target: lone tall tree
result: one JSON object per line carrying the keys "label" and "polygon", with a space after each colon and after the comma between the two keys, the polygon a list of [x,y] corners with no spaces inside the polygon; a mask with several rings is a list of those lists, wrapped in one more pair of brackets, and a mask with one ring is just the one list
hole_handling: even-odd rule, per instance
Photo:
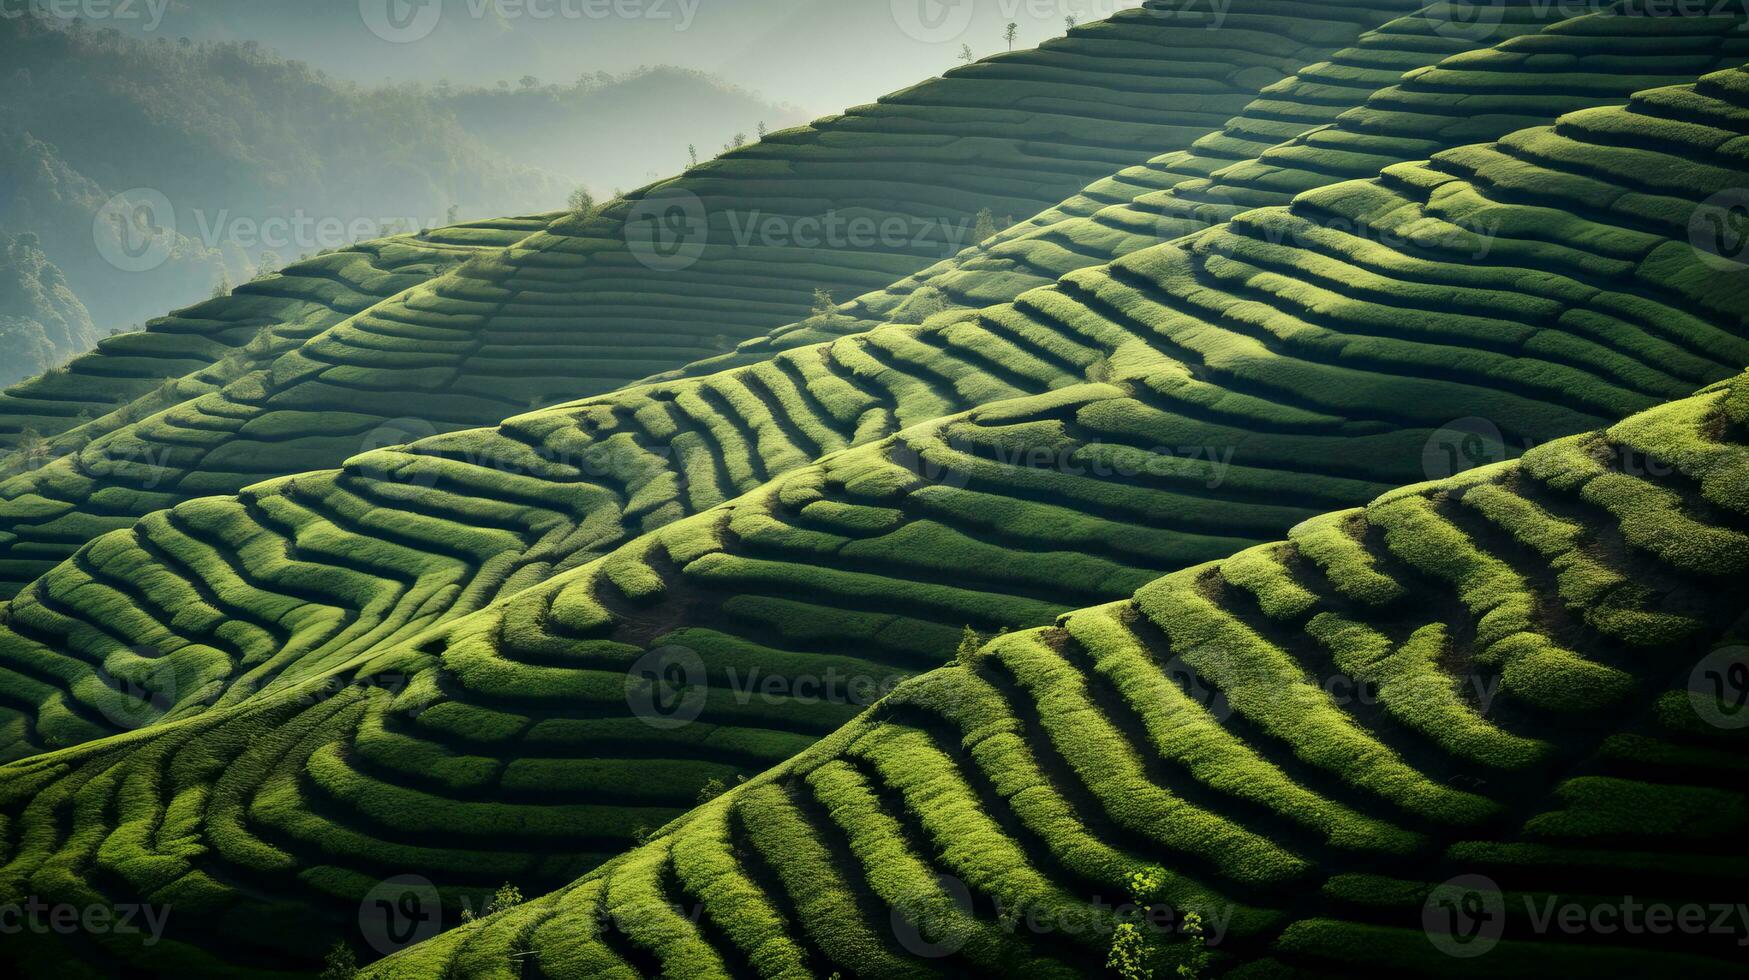
{"label": "lone tall tree", "polygon": [[1018,26],[1017,22],[1011,22],[1006,26],[1004,36],[1009,51],[1013,50],[1018,31]]}

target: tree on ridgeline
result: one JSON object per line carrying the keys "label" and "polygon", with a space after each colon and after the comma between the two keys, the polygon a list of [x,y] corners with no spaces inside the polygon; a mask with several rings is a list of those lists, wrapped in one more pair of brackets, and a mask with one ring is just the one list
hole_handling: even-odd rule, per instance
{"label": "tree on ridgeline", "polygon": [[586,220],[594,216],[598,207],[592,195],[585,187],[579,186],[570,195],[567,202],[568,209],[573,215],[582,220]]}
{"label": "tree on ridgeline", "polygon": [[983,208],[977,213],[972,233],[972,244],[981,243],[996,235],[999,230],[996,225],[993,213],[989,208]]}

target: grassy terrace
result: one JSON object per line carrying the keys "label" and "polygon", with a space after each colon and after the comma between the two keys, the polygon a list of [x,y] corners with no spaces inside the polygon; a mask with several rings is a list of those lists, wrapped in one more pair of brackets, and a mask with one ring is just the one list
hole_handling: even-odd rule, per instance
{"label": "grassy terrace", "polygon": [[[1102,968],[1116,922],[1110,906],[1129,900],[1203,917],[1206,945],[1166,930],[1145,945],[1144,957],[1163,974],[1202,955],[1224,976],[1442,975],[1478,965],[1491,975],[1738,976],[1737,936],[1576,937],[1534,929],[1531,910],[1548,901],[1607,904],[1628,879],[1641,902],[1704,902],[1731,895],[1744,876],[1743,734],[1709,726],[1689,691],[1690,672],[1718,639],[1745,639],[1740,579],[1749,566],[1749,374],[1598,432],[1544,444],[1518,460],[1387,493],[1363,508],[1315,517],[1281,540],[1154,580],[1125,600],[1068,613],[1045,627],[1005,636],[903,686],[790,761],[689,812],[628,853],[548,897],[441,935],[377,965],[369,977],[511,976],[532,966],[543,976],[783,976],[1092,975]],[[1499,945],[1477,960],[1452,960],[1423,936],[1423,910],[1441,883],[1461,874],[1485,875],[1482,897],[1505,908]]]}
{"label": "grassy terrace", "polygon": [[[1176,0],[1082,26],[1035,49],[998,55],[805,127],[783,131],[611,203],[589,218],[555,215],[444,275],[382,283],[394,289],[306,321],[301,309],[260,309],[260,291],[303,280],[270,280],[108,345],[61,376],[15,389],[0,428],[57,430],[90,406],[66,401],[73,391],[134,396],[221,358],[225,340],[194,341],[190,331],[221,332],[234,347],[268,325],[293,344],[220,386],[185,384],[137,406],[127,424],[101,427],[77,455],[0,485],[0,596],[11,595],[96,536],[183,500],[235,491],[270,477],[337,466],[361,450],[430,433],[490,424],[530,408],[606,391],[720,352],[808,313],[816,289],[861,296],[960,250],[980,211],[1025,219],[1102,177],[1214,131],[1268,87],[1412,5],[1408,0],[1366,0],[1350,4],[1238,0],[1215,31],[1198,16],[1174,14]],[[648,217],[666,215],[671,204],[693,219],[681,269],[642,249]],[[903,225],[898,235],[827,237],[810,223],[828,218]],[[319,278],[344,258],[298,267]],[[97,375],[134,381],[90,384]],[[780,235],[757,231],[775,220]]]}
{"label": "grassy terrace", "polygon": [[1740,7],[1725,5],[1702,16],[1648,19],[1641,4],[1623,3],[1577,17],[1563,4],[1505,4],[1461,32],[1448,29],[1464,8],[1437,3],[1381,25],[1329,57],[1270,87],[1216,133],[1090,185],[1063,203],[968,251],[846,305],[839,321],[824,324],[817,318],[784,327],[668,376],[707,374],[880,322],[916,323],[941,306],[980,307],[1011,300],[1026,289],[1048,285],[1069,272],[1110,262],[1132,251],[1191,234],[1253,208],[1288,204],[1295,194],[1341,180],[1367,177],[1392,164],[1421,159],[1453,146],[1486,141],[1581,109],[1620,102],[1636,90],[1679,82],[1749,60],[1749,33]]}
{"label": "grassy terrace", "polygon": [[[94,542],[11,602],[0,651],[7,672],[5,729],[15,755],[79,742],[165,715],[179,718],[413,639],[438,624],[597,559],[639,536],[735,499],[825,456],[860,447],[979,406],[1114,381],[1134,408],[1058,409],[1078,427],[1062,436],[1143,453],[1198,454],[1259,477],[1246,487],[1224,480],[1198,490],[1205,526],[1228,528],[1226,540],[1178,546],[1181,564],[1225,552],[1236,534],[1267,541],[1307,514],[1356,503],[1423,473],[1422,446],[1453,419],[1484,417],[1502,433],[1501,453],[1601,424],[1729,375],[1749,361],[1740,296],[1724,290],[1687,244],[1688,214],[1713,191],[1743,177],[1726,156],[1645,207],[1595,208],[1588,200],[1644,184],[1642,173],[1691,176],[1674,165],[1701,152],[1681,139],[1722,139],[1740,127],[1731,110],[1743,72],[1712,75],[1699,89],[1650,90],[1630,107],[1582,111],[1546,128],[1302,195],[1291,207],[1257,210],[1186,242],[1144,250],[998,307],[873,330],[708,378],[645,387],[353,459],[346,468],[263,483],[238,497],[191,501]],[[1623,127],[1643,133],[1648,156],[1601,154],[1622,168],[1612,180],[1572,174],[1558,148],[1616,145]],[[1715,129],[1660,126],[1662,114],[1690,113],[1692,101],[1718,117]],[[1561,232],[1576,248],[1542,240],[1551,206],[1573,211]],[[1131,513],[1146,520],[1175,507],[1157,502]]]}
{"label": "grassy terrace", "polygon": [[[1210,788],[1169,795],[1146,756],[1124,763],[1142,720],[1052,728],[1078,717],[1060,632],[1003,639],[947,689],[935,674],[886,704],[940,712],[831,735],[804,792],[762,779],[714,808],[710,832],[807,863],[746,873],[797,890],[769,907],[844,923],[911,892],[937,841],[976,829],[933,754],[959,752],[950,726],[977,730],[991,766],[1018,767],[971,790],[1026,804],[953,853],[997,861],[961,876],[978,892],[1072,906],[1133,870],[1137,851],[1191,853],[1162,884],[1175,908],[1241,900],[1246,941],[1296,945],[1291,956],[1343,955],[1352,934],[1336,920],[1295,927],[1253,898],[1330,866],[1382,875],[1451,836],[1446,823],[1495,828],[1500,794],[1581,746],[1548,746],[1536,712],[1585,717],[1645,696],[1643,664],[1602,658],[1600,635],[1664,649],[1715,626],[1719,611],[1661,601],[1681,582],[1740,571],[1740,397],[1729,388],[1612,430],[1611,439],[1696,473],[1689,483],[1607,472],[1618,454],[1549,439],[1598,428],[1737,373],[1749,359],[1742,297],[1687,244],[1689,217],[1713,191],[1741,184],[1749,73],[1728,71],[1357,181],[1336,184],[992,307],[843,338],[712,377],[646,387],[358,458],[345,467],[177,507],[96,541],[12,603],[0,646],[14,753],[100,739],[5,769],[0,897],[174,901],[189,922],[158,947],[82,951],[168,970],[181,962],[269,967],[311,962],[381,877],[415,871],[443,886],[452,906],[509,879],[531,892],[565,883],[688,808],[707,781],[757,773],[858,718],[859,697],[736,696],[750,676],[896,679],[943,663],[967,623],[983,631],[1046,626],[1074,607],[1134,600],[1152,628],[1108,608],[1067,619],[1090,650],[1129,629],[1136,662],[1169,647],[1232,704],[1236,728],[1184,763]],[[1541,445],[1528,462],[1421,496],[1381,497],[1357,538],[1352,516],[1306,521],[1422,478],[1430,436],[1466,415],[1493,420],[1511,451]],[[698,724],[654,729],[630,708],[625,671],[651,651],[680,647],[699,658]],[[683,863],[708,878],[721,856],[671,834],[627,859],[623,893],[599,876],[566,894],[655,909]],[[1363,725],[1312,700],[1278,709],[1261,693],[1316,657],[1390,692]],[[644,969],[653,955],[709,972],[748,936],[738,921],[671,955],[685,928],[659,918],[601,942]],[[789,933],[807,963],[881,973],[882,940],[810,925]],[[1479,718],[1428,681],[1474,660],[1528,718]],[[989,924],[963,923],[971,965],[999,970],[1026,952]],[[1439,754],[1516,774],[1484,793]],[[1558,583],[1484,524],[1519,525]],[[581,917],[566,918],[578,963],[603,963]],[[1217,758],[1271,780],[1234,787],[1210,769]],[[1571,805],[1590,807],[1614,784],[1579,783]],[[343,667],[335,694],[294,686]],[[1073,943],[1045,945],[1046,960],[1098,954]],[[1403,589],[1451,591],[1455,600],[1402,601]],[[1215,791],[1247,797],[1240,815],[1218,808]],[[892,806],[913,796],[935,801],[910,816]],[[1601,514],[1632,516],[1616,539]]]}
{"label": "grassy terrace", "polygon": [[86,442],[173,405],[215,390],[244,373],[263,368],[275,357],[385,299],[453,268],[479,251],[502,249],[544,226],[545,220],[531,217],[473,222],[363,243],[290,264],[276,274],[240,286],[231,293],[148,322],[142,330],[106,339],[98,348],[69,362],[64,368],[0,391],[0,451],[13,448],[25,427],[56,442]]}

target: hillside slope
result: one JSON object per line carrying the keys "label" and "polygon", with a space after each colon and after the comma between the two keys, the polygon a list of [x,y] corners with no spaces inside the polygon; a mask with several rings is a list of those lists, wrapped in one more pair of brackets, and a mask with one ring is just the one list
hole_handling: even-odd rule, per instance
{"label": "hillside slope", "polygon": [[11,235],[0,231],[0,365],[0,384],[46,371],[96,343],[96,331],[88,312],[68,287],[61,271],[43,254],[35,235]]}
{"label": "hillside slope", "polygon": [[818,317],[742,343],[736,350],[660,377],[697,376],[768,358],[777,351],[829,339],[825,329],[844,333],[883,322],[921,323],[921,314],[945,306],[975,307],[999,303],[1079,269],[1107,263],[1139,248],[1188,235],[1253,208],[1287,204],[1295,194],[1341,180],[1368,177],[1393,163],[1422,159],[1451,146],[1487,141],[1579,109],[1620,102],[1636,91],[1735,66],[1749,57],[1749,19],[1740,8],[1725,7],[1697,16],[1668,17],[1629,1],[1577,16],[1563,4],[1497,4],[1484,16],[1468,22],[1462,5],[1435,3],[1363,34],[1355,44],[1269,88],[1218,132],[1091,185],[1061,205],[1007,229],[986,243],[841,307],[843,317],[824,325]]}
{"label": "hillside slope", "polygon": [[[1740,976],[1740,925],[1617,937],[1614,927],[1568,932],[1535,925],[1540,908],[1710,907],[1749,875],[1738,841],[1749,819],[1737,705],[1707,687],[1705,669],[1741,661],[1749,622],[1739,582],[1749,563],[1749,374],[1598,432],[1537,447],[1520,460],[1385,494],[1364,508],[1317,517],[1278,541],[1150,582],[1127,600],[1067,614],[1048,627],[1008,635],[906,684],[806,752],[689,813],[641,846],[556,894],[442,935],[380,964],[368,977],[514,976],[520,964],[547,976],[1095,975],[1105,963],[1125,902],[1158,908],[1139,952],[1160,975],[1201,960],[1223,976],[1455,975]],[[1460,903],[1469,932],[1442,931],[1441,901]],[[1202,941],[1181,932],[1191,912],[1202,919]]]}
{"label": "hillside slope", "polygon": [[[1483,431],[1446,422],[1487,418],[1498,436],[1474,451],[1484,459],[1658,405],[1688,382],[1734,376],[1746,357],[1743,295],[1688,242],[1690,222],[1712,194],[1746,180],[1732,147],[1744,134],[1749,75],[1738,69],[1607,107],[1297,198],[969,316],[882,330],[779,356],[770,365],[521,418],[500,428],[526,447],[516,456],[467,432],[362,459],[354,470],[269,483],[235,499],[185,505],[102,542],[13,604],[2,647],[20,749],[154,726],[7,767],[3,778],[10,857],[0,874],[4,894],[176,902],[198,920],[150,951],[110,942],[107,954],[165,969],[195,945],[235,966],[307,960],[383,877],[416,872],[444,885],[450,908],[507,878],[532,891],[561,883],[687,807],[707,780],[760,771],[856,716],[862,691],[746,700],[735,688],[755,671],[780,685],[831,674],[882,682],[940,664],[966,622],[987,629],[1044,625],[1073,605],[1118,600],[1152,578],[1276,537],[1306,518],[1417,479]],[[698,657],[701,724],[652,732],[625,671],[643,662],[664,678],[678,647]],[[664,526],[593,562],[584,557],[628,537],[616,518],[665,509]],[[327,692],[286,686],[375,648],[394,652],[332,678]],[[372,500],[417,499],[426,518],[374,523]],[[511,596],[434,634],[435,610],[474,605]],[[680,447],[674,471],[640,430]],[[603,518],[573,524],[575,499]]]}
{"label": "hillside slope", "polygon": [[[0,26],[0,64],[6,65],[9,98],[0,108],[0,171],[14,165],[0,209],[0,228],[36,233],[103,329],[123,328],[207,295],[222,275],[239,282],[261,267],[346,243],[361,233],[344,229],[362,220],[367,238],[384,236],[391,221],[413,228],[437,225],[453,205],[471,216],[512,214],[559,205],[574,184],[516,159],[510,145],[470,133],[441,101],[417,86],[360,86],[336,80],[257,43],[191,43],[163,35],[133,39],[100,27],[127,21],[126,15],[68,22],[41,4],[12,11]],[[153,194],[154,224],[179,236],[176,252],[136,263],[92,240],[111,216],[106,201],[144,189]],[[275,228],[271,219],[308,222]]]}
{"label": "hillside slope", "polygon": [[804,315],[817,290],[859,296],[953,253],[968,243],[978,212],[1025,216],[1055,205],[1087,184],[1167,148],[1182,148],[1242,110],[1261,90],[1413,4],[1382,0],[1346,6],[1276,0],[1236,3],[1218,27],[1162,14],[1180,0],[1162,0],[1077,29],[1034,50],[1003,54],[813,125],[781,132],[581,217],[556,215],[537,233],[349,316],[277,357],[265,368],[103,438],[43,475],[0,487],[0,595],[14,591],[98,532],[122,527],[179,499],[233,492],[266,477],[335,466],[371,444],[372,421],[437,431],[492,424],[517,411],[605,391],[707,356]]}
{"label": "hillside slope", "polygon": [[[811,380],[811,356],[796,362],[774,362],[738,377],[752,379],[751,394],[737,392],[741,382],[729,382],[726,404],[717,388],[689,385],[607,397],[571,409],[563,434],[581,423],[585,441],[548,442],[552,418],[541,423],[541,433],[512,424],[500,430],[468,433],[432,444],[429,450],[468,465],[453,472],[454,492],[464,497],[498,499],[495,473],[509,471],[541,481],[537,493],[549,510],[568,515],[551,524],[551,516],[536,518],[543,525],[538,542],[514,547],[504,540],[496,544],[490,569],[466,576],[459,592],[415,590],[421,609],[414,625],[429,626],[433,615],[466,612],[493,597],[600,554],[631,533],[646,530],[744,491],[766,478],[806,462],[826,450],[881,438],[899,425],[915,423],[1015,392],[1004,383],[931,395],[914,386],[901,393],[904,412],[872,415],[852,403],[827,425],[833,432],[818,433],[819,417],[831,413],[807,405],[804,391],[837,383],[824,378]],[[1740,22],[1702,18],[1710,27],[1703,32],[1684,22],[1597,15],[1601,25],[1578,31],[1557,25],[1549,43],[1582,53],[1552,67],[1539,90],[1551,110],[1603,101],[1596,85],[1573,96],[1561,93],[1583,88],[1561,69],[1600,63],[1641,66],[1641,71],[1620,75],[1625,80],[1659,78],[1656,71],[1710,65],[1715,47],[1731,48]],[[80,530],[99,531],[130,521],[125,515],[76,514],[73,501],[54,508],[48,501],[78,497],[78,483],[51,469],[7,486],[20,500],[12,552],[51,555],[55,549],[72,550]],[[759,473],[732,458],[721,477],[699,473],[691,460],[697,446],[720,441],[715,434],[688,435],[690,429],[716,426],[705,417],[723,411],[744,416],[739,426],[758,427],[762,411],[809,430],[759,453]],[[376,526],[389,524],[385,512],[416,510],[432,517],[424,497],[395,487],[400,464],[366,456],[339,474],[345,484],[360,488],[378,514]],[[149,441],[170,430],[154,421],[134,438],[112,438],[105,453],[87,453],[75,462],[100,473],[118,469],[103,465],[109,454],[151,461],[169,455]],[[1477,97],[1473,93],[1510,92],[1511,74],[1500,71],[1461,72],[1446,63],[1440,70],[1469,80],[1444,88],[1446,100]],[[1709,369],[1672,361],[1673,378],[1660,393],[1669,397],[1731,369],[1728,356]],[[827,324],[815,317],[782,337],[787,346],[800,334],[827,335],[874,323],[839,313]],[[657,491],[660,497],[605,494],[593,479],[579,484],[567,474],[577,470]],[[1086,365],[1071,361],[1034,369],[1048,372],[1035,380],[1047,387],[1084,380]],[[825,361],[826,372],[846,376],[852,384],[869,362],[846,349]],[[530,441],[542,441],[557,468],[530,470],[521,456]],[[685,416],[678,424],[644,408],[653,399],[674,402]],[[1436,36],[1427,19],[1419,17],[1391,37]],[[380,604],[364,626],[346,634],[349,641],[363,634],[380,641],[383,634],[368,631],[386,617]],[[1419,119],[1423,129],[1437,121],[1439,101],[1429,100]],[[120,497],[120,502],[169,503],[175,496],[161,491],[156,497]],[[262,455],[267,466],[289,468],[284,451]],[[1644,43],[1647,26],[1669,33],[1658,45]],[[1079,235],[1078,218],[1056,221],[1064,234]],[[366,432],[369,420],[348,418],[346,432]],[[1529,105],[1497,119],[1507,122],[1532,113]],[[1500,50],[1518,49],[1536,36],[1507,41]],[[1003,288],[1029,285],[1033,279],[1008,277]],[[399,429],[364,446],[399,441]],[[686,491],[661,488],[663,481],[685,481]],[[1660,54],[1666,44],[1690,50],[1675,56]],[[961,349],[979,342],[976,334],[952,344]],[[1384,476],[1381,487],[1403,477],[1401,471]],[[1320,216],[1308,199],[1312,220],[1346,220]],[[409,433],[416,436],[420,420],[405,420]],[[300,485],[329,480],[329,474],[306,478]],[[916,303],[898,307],[899,314],[918,312]],[[787,380],[774,380],[773,369],[791,374]],[[1512,65],[1527,55],[1519,52],[1503,62]],[[988,360],[974,357],[968,363],[981,368]],[[49,561],[39,558],[30,568],[47,567]],[[1303,78],[1295,83],[1302,89],[1313,85]],[[800,375],[785,365],[801,363]],[[266,430],[265,421],[249,424]],[[66,632],[54,626],[49,635]],[[343,648],[357,653],[356,643]]]}
{"label": "hillside slope", "polygon": [[[1138,423],[1117,412],[1090,425],[1091,439],[1220,455],[1224,464],[1322,475],[1338,482],[1296,481],[1265,520],[1248,506],[1255,489],[1210,487],[1206,523],[1228,536],[1180,559],[1202,560],[1230,549],[1235,533],[1264,541],[1310,513],[1359,501],[1423,472],[1422,446],[1456,421],[1480,417],[1488,436],[1478,458],[1496,458],[1677,396],[1749,363],[1741,295],[1688,245],[1689,218],[1708,196],[1742,178],[1727,155],[1711,165],[1675,162],[1698,151],[1661,135],[1655,120],[1692,112],[1682,99],[1654,89],[1632,105],[1570,114],[1559,126],[1389,169],[1384,177],[1303,194],[1290,209],[1262,209],[1183,244],[1148,249],[1003,306],[912,327],[892,325],[704,380],[667,383],[357,458],[345,469],[261,485],[239,499],[186,503],[98,543],[15,599],[0,639],[0,661],[20,679],[9,685],[17,752],[83,740],[115,730],[102,716],[116,694],[93,680],[145,672],[134,648],[149,648],[155,690],[147,717],[178,716],[408,640],[432,626],[604,555],[631,538],[752,491],[812,460],[980,405],[1091,381],[1147,380],[1135,392],[1151,409]],[[1612,184],[1567,169],[1584,148],[1635,171],[1611,174],[1616,187],[1655,190],[1662,217],[1592,208]],[[1725,133],[1736,71],[1711,78],[1704,89]],[[1564,229],[1590,251],[1539,241],[1553,208],[1572,212]],[[1624,126],[1658,149],[1610,152]],[[1266,432],[1283,444],[1246,463]],[[1662,175],[1650,186],[1636,172],[1648,162]],[[211,612],[191,619],[187,597]]]}

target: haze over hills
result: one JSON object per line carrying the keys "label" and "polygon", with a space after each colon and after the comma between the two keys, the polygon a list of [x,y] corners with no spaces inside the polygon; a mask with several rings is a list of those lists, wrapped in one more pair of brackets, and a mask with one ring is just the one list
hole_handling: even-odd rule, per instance
{"label": "haze over hills", "polygon": [[[138,36],[220,41],[257,41],[337,77],[370,84],[389,79],[490,86],[526,75],[557,82],[600,71],[618,75],[651,61],[645,51],[662,50],[662,61],[706,71],[817,115],[868,102],[956,65],[963,44],[979,58],[1016,47],[1023,49],[1063,33],[1067,17],[1086,24],[1141,5],[1140,0],[972,0],[924,4],[830,0],[743,0],[718,4],[700,0],[484,0],[302,0],[294,5],[272,0],[231,0],[222,4],[161,0],[138,0],[125,15],[94,22]],[[1005,25],[1016,23],[1016,44],[1004,41]]]}
{"label": "haze over hills", "polygon": [[88,311],[69,287],[63,274],[45,255],[36,236],[27,233],[17,236],[0,233],[0,362],[7,364],[12,377],[3,380],[17,380],[41,374],[95,345],[98,337]]}
{"label": "haze over hills", "polygon": [[[604,197],[686,164],[689,143],[710,157],[739,134],[800,123],[804,117],[701,72],[653,66],[617,74],[573,71],[549,83],[525,84],[520,71],[483,88],[407,84],[362,86],[319,73],[255,41],[184,43],[160,33],[136,40],[115,32],[28,16],[0,23],[0,51],[12,95],[0,112],[6,194],[0,198],[0,229],[34,234],[89,309],[101,332],[122,329],[209,295],[216,285],[242,282],[304,256],[373,238],[475,218],[555,210],[578,185]],[[2,384],[40,373],[21,364]],[[49,367],[90,346],[64,351]]]}
{"label": "haze over hills", "polygon": [[[810,126],[780,132],[586,214],[546,215],[542,230],[417,286],[400,278],[380,302],[296,320],[283,332],[251,305],[245,331],[224,304],[190,310],[0,398],[0,438],[30,428],[60,441],[71,454],[8,482],[0,512],[11,539],[0,540],[0,582],[23,584],[94,536],[189,497],[232,491],[269,477],[335,466],[361,450],[431,432],[487,424],[526,408],[602,391],[691,362],[809,314],[822,294],[858,295],[956,253],[980,234],[980,217],[1035,214],[1095,179],[1211,132],[1270,85],[1409,5],[1393,0],[1382,5],[1309,12],[1298,18],[1233,11],[1216,32],[1203,23],[1137,13],[1086,26],[1037,48],[973,64]],[[251,297],[281,294],[331,310],[328,258],[242,290]],[[1115,96],[1103,84],[1118,72],[1129,80]],[[259,350],[230,356],[266,328]],[[112,406],[147,396],[117,416]],[[679,233],[654,217],[682,219]],[[1220,50],[1232,65],[1206,62]]]}
{"label": "haze over hills", "polygon": [[[1640,943],[1538,928],[1539,907],[1607,908],[1621,889],[1674,906],[1707,905],[1741,884],[1744,612],[1738,581],[1749,566],[1749,302],[1730,207],[1749,179],[1749,17],[1742,9],[1678,15],[1628,2],[1583,12],[1532,4],[1236,2],[1220,12],[1163,0],[726,154],[596,208],[445,226],[320,256],[160,321],[0,399],[0,428],[51,435],[0,489],[0,712],[0,900],[174,911],[150,937],[26,935],[0,954],[26,969],[275,976],[395,952],[373,976],[547,976],[1304,975],[1599,972],[1733,974],[1736,934],[1683,932]],[[910,233],[855,241],[797,235],[861,219]]]}

